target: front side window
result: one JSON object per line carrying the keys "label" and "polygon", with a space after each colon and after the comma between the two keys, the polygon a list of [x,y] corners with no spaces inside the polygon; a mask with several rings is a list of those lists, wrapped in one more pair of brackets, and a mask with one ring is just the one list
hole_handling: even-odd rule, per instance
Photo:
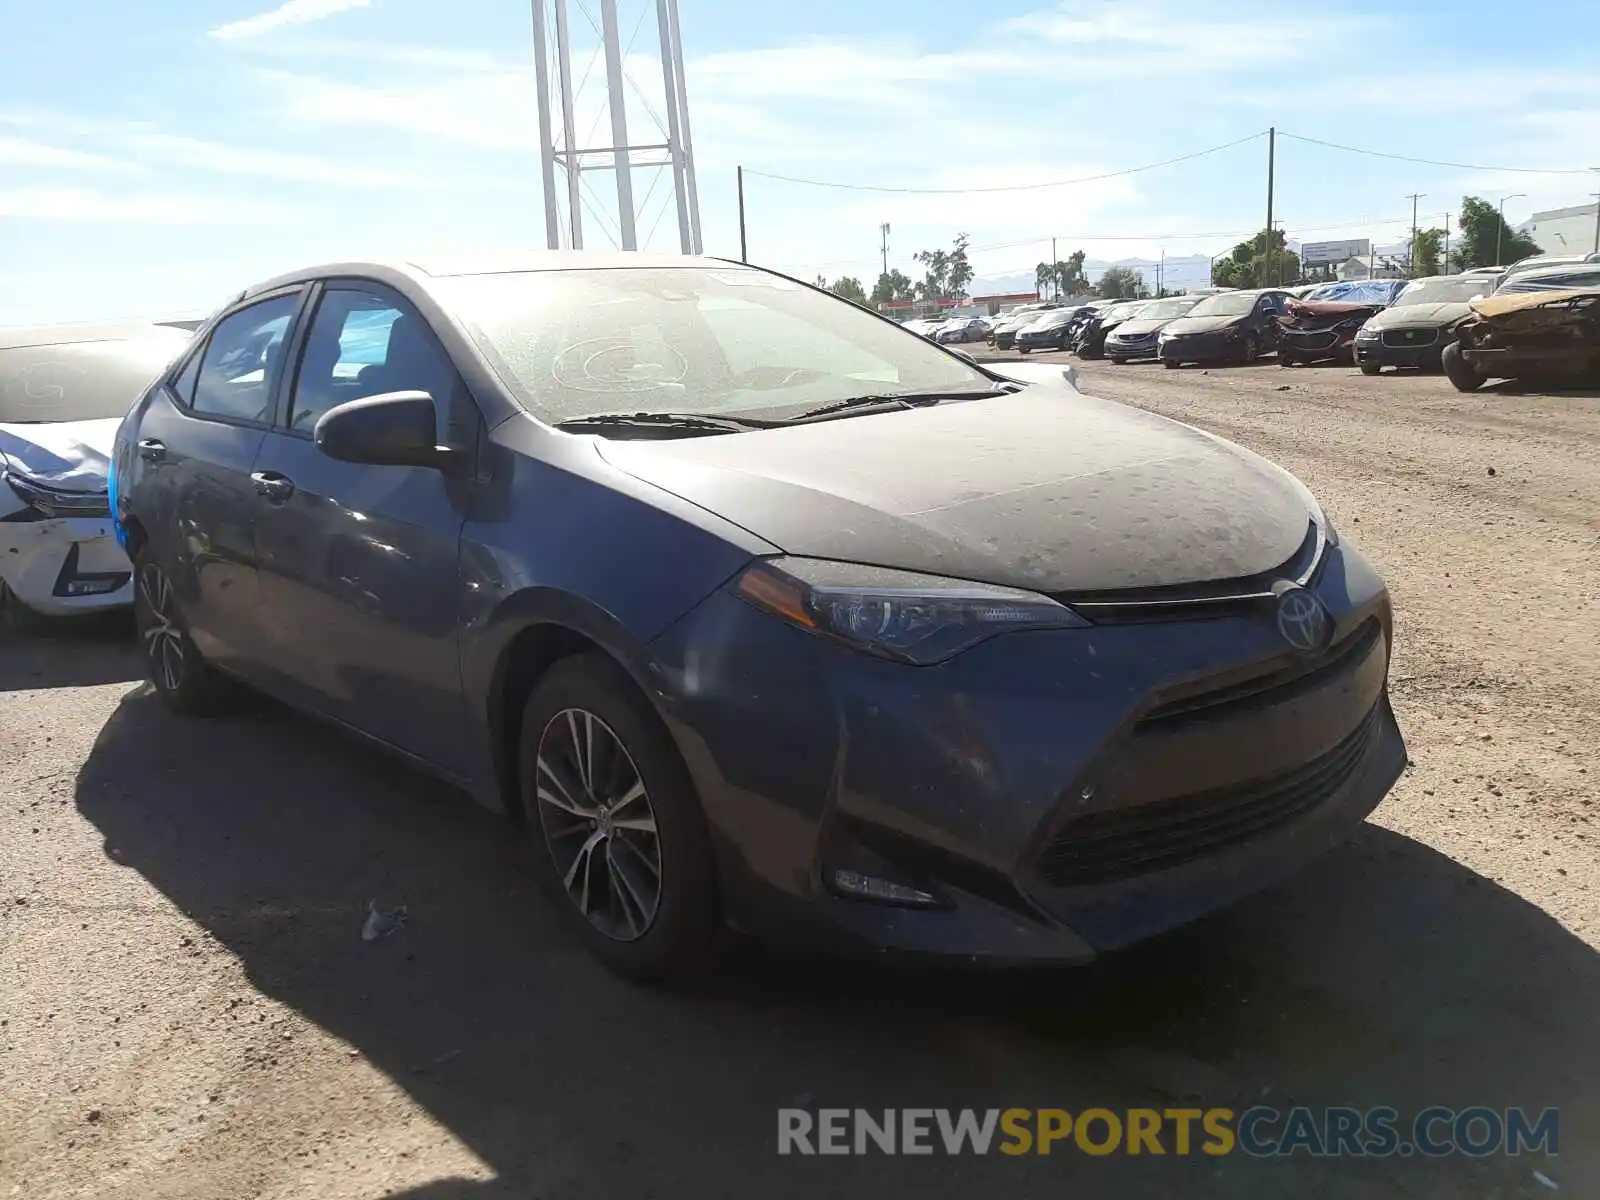
{"label": "front side window", "polygon": [[269,420],[273,391],[283,367],[286,334],[300,300],[298,292],[271,298],[240,310],[223,319],[213,331],[201,361],[191,406],[197,414],[260,422]]}
{"label": "front side window", "polygon": [[374,288],[330,287],[322,294],[309,332],[290,407],[289,428],[309,434],[327,410],[346,401],[397,391],[426,391],[433,397],[441,415],[447,412],[455,390],[456,372],[423,319],[390,294]]}
{"label": "front side window", "polygon": [[523,405],[550,424],[604,411],[783,416],[866,394],[969,391],[990,392],[994,382],[964,361],[846,301],[753,269],[730,266],[727,270],[701,267],[627,268],[505,273],[440,279],[437,288],[505,369]]}

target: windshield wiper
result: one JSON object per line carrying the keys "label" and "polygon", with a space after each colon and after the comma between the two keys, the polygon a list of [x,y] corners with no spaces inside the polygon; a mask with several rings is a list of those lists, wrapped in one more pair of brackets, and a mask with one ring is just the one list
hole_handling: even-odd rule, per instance
{"label": "windshield wiper", "polygon": [[848,398],[805,411],[788,419],[787,423],[798,423],[862,409],[906,409],[930,406],[949,400],[992,398],[1011,394],[1020,389],[1010,387],[972,391],[886,393],[866,394]]}
{"label": "windshield wiper", "polygon": [[665,412],[605,412],[582,415],[557,422],[553,427],[566,431],[579,431],[630,428],[678,429],[701,433],[723,433],[754,429],[776,428],[786,422],[743,417]]}

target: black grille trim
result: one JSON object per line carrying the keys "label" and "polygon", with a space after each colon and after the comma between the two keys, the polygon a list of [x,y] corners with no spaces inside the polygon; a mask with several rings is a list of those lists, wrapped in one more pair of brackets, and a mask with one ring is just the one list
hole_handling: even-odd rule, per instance
{"label": "black grille trim", "polygon": [[1036,864],[1040,877],[1058,888],[1101,885],[1172,868],[1245,843],[1287,826],[1330,799],[1358,768],[1372,740],[1379,712],[1375,707],[1352,733],[1331,750],[1302,766],[1265,779],[1128,808],[1086,814],[1068,821],[1048,843]]}
{"label": "black grille trim", "polygon": [[1165,731],[1194,720],[1231,716],[1242,710],[1278,705],[1313,690],[1365,659],[1383,633],[1380,622],[1371,618],[1316,658],[1295,658],[1276,669],[1220,687],[1212,687],[1196,694],[1182,695],[1160,702],[1140,719],[1136,727],[1138,732]]}

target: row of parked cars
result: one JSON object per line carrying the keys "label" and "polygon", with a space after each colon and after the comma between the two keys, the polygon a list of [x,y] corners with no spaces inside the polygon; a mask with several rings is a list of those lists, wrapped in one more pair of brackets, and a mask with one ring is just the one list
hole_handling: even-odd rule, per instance
{"label": "row of parked cars", "polygon": [[1378,375],[1384,367],[1442,369],[1457,387],[1473,391],[1489,378],[1570,379],[1600,370],[1600,342],[1595,323],[1600,315],[1600,255],[1536,256],[1513,265],[1410,280],[1349,281],[1289,288],[1205,289],[1179,296],[1139,301],[1089,300],[1027,304],[990,320],[966,318],[907,326],[943,344],[985,340],[999,350],[1065,351],[1118,363],[1154,358],[1170,369],[1189,364],[1249,363],[1272,351],[1284,367],[1329,361],[1357,365],[1364,374]]}

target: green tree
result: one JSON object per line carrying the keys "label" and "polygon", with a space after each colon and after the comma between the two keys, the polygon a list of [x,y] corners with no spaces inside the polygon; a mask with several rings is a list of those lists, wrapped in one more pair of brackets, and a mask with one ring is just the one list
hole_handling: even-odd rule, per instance
{"label": "green tree", "polygon": [[968,295],[968,285],[972,280],[974,273],[968,259],[969,236],[963,233],[956,237],[951,251],[947,257],[947,275],[946,280],[947,294],[950,298],[965,299]]}
{"label": "green tree", "polygon": [[1416,278],[1442,274],[1441,259],[1444,231],[1437,228],[1417,231],[1410,251],[1411,269],[1411,277]]}
{"label": "green tree", "polygon": [[1541,248],[1533,240],[1510,229],[1496,206],[1478,197],[1465,196],[1460,215],[1460,232],[1459,253],[1463,269],[1509,263],[1539,252]]}
{"label": "green tree", "polygon": [[1132,268],[1121,266],[1111,266],[1103,273],[1097,286],[1098,295],[1105,298],[1129,299],[1138,297],[1144,291],[1144,281],[1141,272]]}
{"label": "green tree", "polygon": [[853,277],[843,277],[834,282],[829,288],[834,294],[842,298],[864,306],[868,305],[868,297],[860,281]]}
{"label": "green tree", "polygon": [[907,301],[915,298],[916,286],[911,279],[897,269],[880,275],[870,297],[870,302],[876,306],[895,301]]}
{"label": "green tree", "polygon": [[1292,284],[1300,278],[1302,269],[1299,257],[1287,249],[1284,231],[1275,229],[1269,234],[1263,230],[1250,239],[1237,244],[1226,259],[1219,259],[1212,267],[1212,285],[1226,287],[1257,287]]}
{"label": "green tree", "polygon": [[924,267],[925,277],[916,286],[917,294],[924,300],[963,299],[974,273],[967,256],[969,241],[967,234],[960,234],[955,240],[951,250],[919,251],[912,257]]}
{"label": "green tree", "polygon": [[1081,249],[1072,253],[1066,261],[1059,260],[1053,263],[1043,262],[1036,265],[1036,289],[1040,295],[1059,299],[1064,296],[1086,294],[1092,290],[1083,269],[1087,253]]}

